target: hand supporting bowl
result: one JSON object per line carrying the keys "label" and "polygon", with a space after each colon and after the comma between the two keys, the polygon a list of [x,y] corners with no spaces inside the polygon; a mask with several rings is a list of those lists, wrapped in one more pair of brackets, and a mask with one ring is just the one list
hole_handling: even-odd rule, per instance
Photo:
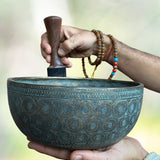
{"label": "hand supporting bowl", "polygon": [[117,81],[112,81],[100,79],[84,79],[62,78],[37,78],[22,77],[18,78],[8,78],[8,99],[11,113],[16,124],[23,133],[32,140],[42,144],[60,148],[73,149],[95,149],[107,147],[117,142],[126,136],[134,126],[138,118],[140,113],[143,95],[143,85],[135,82]]}

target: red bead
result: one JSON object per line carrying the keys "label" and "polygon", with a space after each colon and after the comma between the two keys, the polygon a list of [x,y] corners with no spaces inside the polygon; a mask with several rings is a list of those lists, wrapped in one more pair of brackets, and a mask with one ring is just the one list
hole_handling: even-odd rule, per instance
{"label": "red bead", "polygon": [[119,63],[116,62],[115,61],[113,65],[115,66]]}
{"label": "red bead", "polygon": [[114,69],[113,68],[113,72],[116,72],[118,70]]}

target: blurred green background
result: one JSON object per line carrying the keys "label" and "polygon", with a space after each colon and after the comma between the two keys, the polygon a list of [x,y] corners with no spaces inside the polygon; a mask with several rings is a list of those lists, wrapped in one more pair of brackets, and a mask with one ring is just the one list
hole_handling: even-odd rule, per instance
{"label": "blurred green background", "polygon": [[[160,1],[158,0],[106,0],[85,0],[87,1],[79,0],[10,0],[1,0],[0,3],[0,79],[0,150],[0,160],[50,160],[54,158],[38,153],[27,148],[27,141],[25,137],[17,128],[11,117],[7,100],[7,93],[6,82],[8,77],[29,76],[46,76],[46,69],[48,65],[41,56],[40,49],[40,36],[45,30],[43,19],[48,16],[55,15],[62,17],[64,25],[71,25],[89,30],[93,29],[98,29],[106,33],[110,33],[123,42],[131,46],[150,53],[160,56],[159,45],[160,47]],[[138,139],[149,152],[154,151],[160,153],[160,94],[145,89],[142,110],[138,122],[129,135]],[[69,77],[83,77],[80,59],[72,60],[73,64],[72,69],[67,69],[67,73]],[[102,64],[96,72],[96,78],[107,78],[111,71],[111,66],[105,63]],[[130,80],[130,79],[118,71],[114,79],[121,80]],[[90,75],[93,69],[88,64],[87,68]]]}

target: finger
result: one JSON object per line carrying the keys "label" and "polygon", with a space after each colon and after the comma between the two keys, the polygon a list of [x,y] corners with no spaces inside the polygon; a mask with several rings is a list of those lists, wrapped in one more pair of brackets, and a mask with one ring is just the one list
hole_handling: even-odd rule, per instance
{"label": "finger", "polygon": [[47,33],[44,33],[41,37],[41,50],[44,57],[46,53],[47,54],[50,54],[51,52],[51,46],[49,45],[48,36],[47,38]]}
{"label": "finger", "polygon": [[73,27],[62,25],[61,29],[60,38],[60,42],[64,42],[67,38],[68,39],[74,35],[72,34],[75,34],[79,32],[79,29]]}
{"label": "finger", "polygon": [[51,56],[50,55],[46,55],[46,57],[45,58],[48,63],[52,62],[51,61]]}
{"label": "finger", "polygon": [[117,160],[119,156],[119,155],[112,153],[112,151],[107,151],[101,152],[97,151],[83,150],[78,150],[73,152],[72,151],[70,159],[73,160]]}
{"label": "finger", "polygon": [[74,35],[68,39],[63,42],[62,44],[61,42],[58,52],[59,56],[63,56],[61,57],[67,56],[68,53],[73,52],[71,51],[79,47],[83,44],[83,42],[80,36],[80,34],[76,34]]}
{"label": "finger", "polygon": [[66,67],[71,68],[72,67],[72,63],[70,62],[68,58],[64,57],[63,58],[62,56],[61,61]]}
{"label": "finger", "polygon": [[46,62],[50,63],[51,61],[51,55],[46,54],[44,51],[41,51],[43,57],[46,61]]}
{"label": "finger", "polygon": [[61,29],[60,38],[60,42],[64,42],[66,39],[65,32],[64,34],[65,26],[62,26]]}
{"label": "finger", "polygon": [[61,149],[54,148],[47,146],[39,144],[35,142],[31,142],[33,141],[29,142],[28,147],[31,149],[33,149],[41,153],[45,154],[61,159],[68,159],[70,158],[70,154],[71,152],[69,150]]}

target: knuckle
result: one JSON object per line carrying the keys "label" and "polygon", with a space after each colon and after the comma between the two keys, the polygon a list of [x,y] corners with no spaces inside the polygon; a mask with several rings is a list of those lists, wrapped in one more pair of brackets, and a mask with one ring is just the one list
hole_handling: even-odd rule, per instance
{"label": "knuckle", "polygon": [[46,52],[46,48],[43,43],[40,43],[41,52]]}
{"label": "knuckle", "polygon": [[42,40],[47,38],[47,33],[43,33],[41,36],[41,38]]}
{"label": "knuckle", "polygon": [[65,51],[69,52],[73,50],[73,48],[70,42],[71,41],[66,41],[63,43],[63,47]]}
{"label": "knuckle", "polygon": [[48,40],[47,33],[44,33],[43,35],[42,33],[41,40],[42,45],[44,45],[48,43]]}

